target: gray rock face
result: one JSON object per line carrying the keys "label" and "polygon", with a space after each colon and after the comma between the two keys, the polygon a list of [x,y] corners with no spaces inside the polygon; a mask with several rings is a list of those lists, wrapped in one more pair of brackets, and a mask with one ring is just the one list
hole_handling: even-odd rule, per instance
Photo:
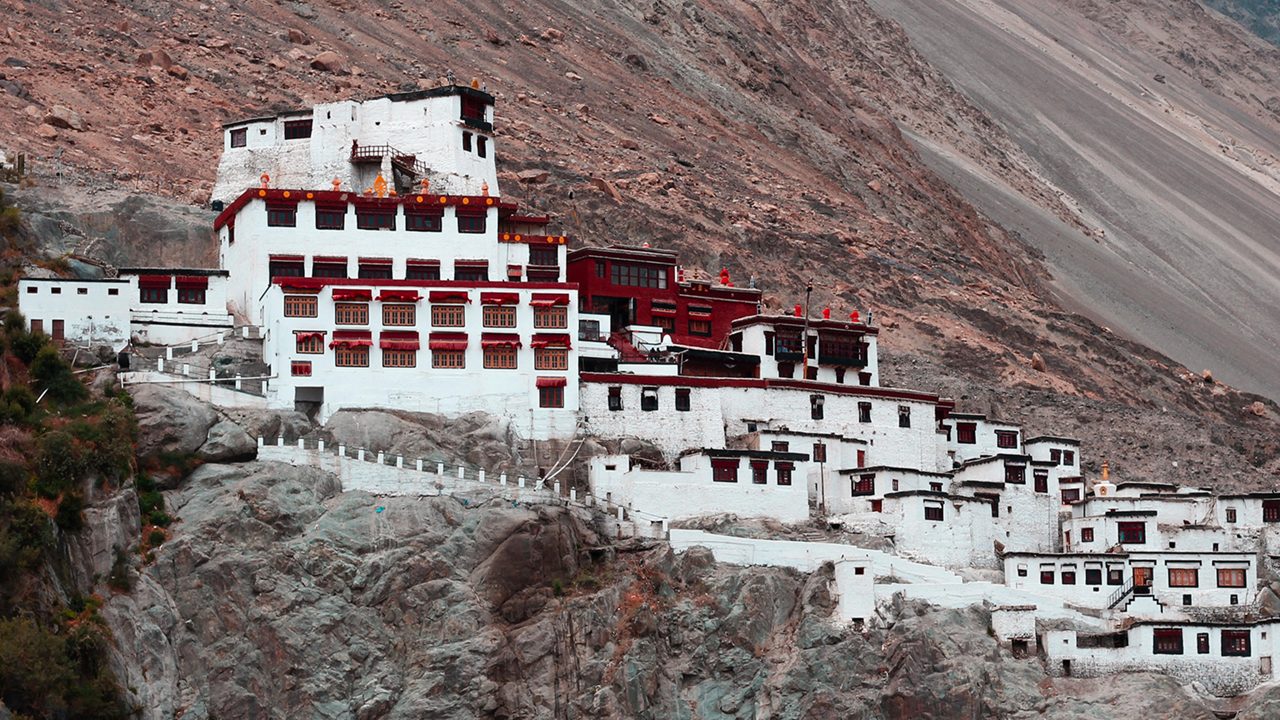
{"label": "gray rock face", "polygon": [[208,430],[207,439],[199,450],[200,457],[211,462],[229,462],[251,460],[257,456],[257,441],[238,425],[228,420],[220,420]]}
{"label": "gray rock face", "polygon": [[433,414],[396,412],[377,410],[341,410],[331,417],[321,433],[330,443],[341,443],[353,448],[404,453],[407,458],[422,458],[430,462],[462,462],[492,470],[519,470],[522,460],[513,449],[515,439],[508,422],[501,418],[477,412],[449,419]]}
{"label": "gray rock face", "polygon": [[256,717],[261,718],[649,718],[937,718],[982,717],[1111,718],[1121,716],[1209,718],[1208,712],[1166,677],[1135,674],[1095,681],[1046,677],[1038,660],[1014,660],[989,634],[989,616],[980,609],[939,611],[902,602],[886,608],[881,622],[866,631],[831,624],[830,572],[807,576],[781,569],[717,566],[708,552],[694,550],[676,558],[666,548],[612,552],[581,517],[561,508],[514,508],[505,503],[463,505],[451,498],[375,498],[362,493],[341,493],[335,478],[313,469],[270,463],[204,465],[166,497],[179,520],[130,595],[112,595],[103,611],[118,643],[114,668],[146,718]]}
{"label": "gray rock face", "polygon": [[139,428],[138,455],[144,457],[165,453],[188,454],[195,453],[207,440],[210,428],[218,421],[218,415],[210,406],[180,389],[161,385],[138,385],[130,387]]}

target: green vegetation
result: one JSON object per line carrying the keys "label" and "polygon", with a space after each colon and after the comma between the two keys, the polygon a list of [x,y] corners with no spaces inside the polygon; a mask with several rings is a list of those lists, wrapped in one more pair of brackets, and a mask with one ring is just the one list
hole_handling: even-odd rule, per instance
{"label": "green vegetation", "polygon": [[[130,716],[106,663],[107,631],[98,613],[102,600],[96,596],[84,597],[64,579],[71,576],[59,547],[63,537],[83,530],[86,492],[94,488],[106,493],[122,486],[135,472],[134,448],[136,425],[128,397],[111,391],[95,397],[47,337],[26,331],[24,318],[10,307],[0,333],[0,424],[0,699],[16,717],[123,718]],[[106,584],[114,592],[131,590],[131,564],[137,557],[119,548]],[[149,519],[169,521],[158,493],[153,494]],[[52,598],[70,597],[65,607]]]}

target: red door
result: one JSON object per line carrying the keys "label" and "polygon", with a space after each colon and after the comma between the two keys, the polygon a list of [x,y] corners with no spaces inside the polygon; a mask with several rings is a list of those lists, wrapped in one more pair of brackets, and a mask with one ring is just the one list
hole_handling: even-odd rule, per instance
{"label": "red door", "polygon": [[1135,592],[1143,592],[1148,591],[1152,583],[1153,569],[1149,567],[1135,567],[1133,573],[1134,578]]}
{"label": "red door", "polygon": [[64,320],[58,319],[54,319],[52,322],[52,333],[51,337],[53,341],[60,343],[64,341]]}

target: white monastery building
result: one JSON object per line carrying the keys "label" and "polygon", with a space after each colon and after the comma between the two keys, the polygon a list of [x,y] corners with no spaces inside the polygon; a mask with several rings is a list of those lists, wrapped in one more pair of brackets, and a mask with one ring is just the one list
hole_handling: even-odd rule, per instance
{"label": "white monastery building", "polygon": [[[588,461],[591,496],[622,518],[635,516],[664,529],[721,514],[870,535],[900,561],[967,571],[1004,575],[999,591],[1077,610],[1107,629],[1104,633],[1045,622],[1037,603],[998,605],[992,629],[1018,652],[1038,651],[1054,674],[1094,675],[1131,670],[1163,671],[1219,694],[1236,694],[1275,677],[1276,625],[1258,595],[1280,553],[1280,492],[1216,496],[1206,490],[1138,480],[1112,483],[1105,461],[1099,478],[1086,477],[1079,440],[1049,435],[1028,438],[1019,425],[957,410],[955,402],[924,390],[888,386],[879,373],[879,330],[868,313],[794,306],[789,312],[767,309],[757,287],[736,287],[726,269],[713,281],[668,250],[625,245],[574,248],[546,214],[527,212],[501,197],[495,162],[494,97],[476,87],[451,86],[360,101],[346,101],[227,124],[214,194],[220,269],[125,268],[106,280],[22,278],[19,305],[31,329],[78,347],[176,346],[237,332],[261,340],[261,365],[268,368],[260,399],[269,408],[298,409],[321,421],[342,408],[381,408],[455,416],[480,410],[502,419],[518,439],[563,442],[592,438],[609,448]],[[716,550],[727,557],[830,558],[838,587],[863,593],[851,618],[873,616],[871,562],[798,541],[734,540]]]}

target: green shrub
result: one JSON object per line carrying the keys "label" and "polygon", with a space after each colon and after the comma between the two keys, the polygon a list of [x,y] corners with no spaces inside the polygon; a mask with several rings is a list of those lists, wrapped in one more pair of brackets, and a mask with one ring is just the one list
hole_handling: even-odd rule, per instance
{"label": "green shrub", "polygon": [[[33,333],[20,329],[8,333],[10,346],[15,356],[25,364],[30,365],[35,359],[39,351],[48,345],[48,338],[42,333]],[[8,318],[6,318],[6,326],[8,323]]]}
{"label": "green shrub", "polygon": [[157,528],[151,531],[148,535],[148,545],[153,548],[161,545],[167,540],[167,535],[164,530]]}
{"label": "green shrub", "polygon": [[18,333],[25,332],[26,324],[26,318],[17,310],[10,307],[4,318],[4,322],[3,326],[5,335],[12,339]]}
{"label": "green shrub", "polygon": [[26,385],[14,385],[9,390],[5,391],[2,397],[5,402],[11,405],[17,406],[21,411],[24,418],[29,416],[34,410],[36,406],[36,396]]}
{"label": "green shrub", "polygon": [[70,365],[63,359],[59,350],[54,345],[45,345],[37,353],[30,367],[32,376],[46,389],[50,399],[61,404],[80,402],[88,397],[88,390],[71,369]]}
{"label": "green shrub", "polygon": [[129,592],[132,588],[132,579],[130,574],[129,555],[121,548],[117,546],[114,550],[114,558],[112,567],[107,580],[108,586],[114,590],[122,592]]}
{"label": "green shrub", "polygon": [[67,492],[60,500],[55,518],[55,522],[59,528],[66,532],[77,532],[83,529],[84,523],[83,515],[84,501],[82,495],[77,492]]}
{"label": "green shrub", "polygon": [[162,510],[153,510],[147,517],[147,521],[151,524],[162,528],[167,527],[172,524],[172,517]]}
{"label": "green shrub", "polygon": [[8,620],[0,620],[0,688],[4,688],[4,701],[11,711],[41,717],[49,717],[63,714],[67,708],[62,692],[75,678],[67,658],[65,641],[37,625],[30,618],[18,617]]}
{"label": "green shrub", "polygon": [[34,488],[42,497],[52,498],[74,487],[83,476],[86,469],[82,451],[71,436],[59,429],[45,433],[38,441],[36,464],[36,478]]}
{"label": "green shrub", "polygon": [[0,461],[0,496],[10,496],[18,494],[27,487],[28,471],[24,465],[17,463],[5,461]]}

